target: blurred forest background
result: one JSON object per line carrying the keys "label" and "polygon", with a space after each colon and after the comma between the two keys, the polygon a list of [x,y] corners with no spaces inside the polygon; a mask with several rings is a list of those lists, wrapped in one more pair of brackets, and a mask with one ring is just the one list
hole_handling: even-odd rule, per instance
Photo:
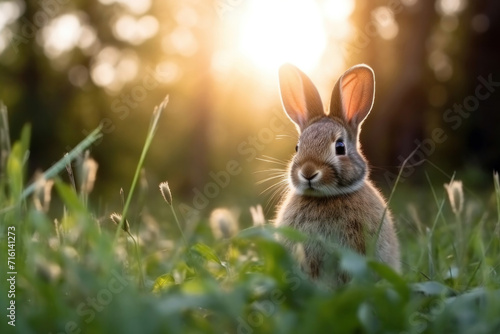
{"label": "blurred forest background", "polygon": [[[324,0],[320,1],[282,0],[46,0],[28,1],[12,0],[0,2],[0,98],[8,108],[11,139],[18,138],[22,126],[29,121],[33,128],[30,163],[30,176],[37,169],[47,169],[98,125],[103,124],[104,137],[90,150],[99,166],[94,201],[119,203],[119,188],[128,188],[142,148],[153,108],[169,93],[170,101],[148,156],[144,177],[156,197],[158,183],[167,179],[175,195],[190,206],[197,190],[204,194],[207,184],[234,159],[240,167],[217,197],[217,202],[229,205],[265,203],[272,194],[259,195],[271,183],[255,184],[271,175],[264,170],[284,167],[268,161],[268,156],[287,162],[296,144],[295,129],[281,110],[276,71],[280,64],[289,61],[302,68],[316,83],[326,104],[336,79],[349,67],[362,61],[374,68],[377,80],[375,108],[363,127],[362,145],[380,187],[389,187],[402,162],[422,141],[422,152],[411,161],[414,165],[424,158],[431,162],[409,168],[405,184],[417,184],[422,181],[422,169],[446,178],[456,170],[469,186],[481,187],[491,183],[491,173],[500,167],[498,124],[500,120],[500,0]],[[431,143],[435,129],[442,129],[446,138],[442,143]]]}

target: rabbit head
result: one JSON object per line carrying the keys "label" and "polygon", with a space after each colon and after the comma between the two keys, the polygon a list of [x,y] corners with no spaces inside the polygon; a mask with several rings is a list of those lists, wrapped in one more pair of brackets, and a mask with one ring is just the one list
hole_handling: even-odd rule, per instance
{"label": "rabbit head", "polygon": [[371,110],[374,101],[375,83],[373,70],[365,65],[357,65],[346,71],[338,80],[332,94],[329,112],[325,113],[319,93],[310,79],[301,71],[293,65],[285,64],[279,69],[279,79],[282,102],[285,110],[290,119],[296,124],[299,132],[299,141],[296,148],[297,152],[290,165],[289,173],[291,189],[298,195],[322,197],[333,196],[351,193],[359,189],[364,183],[367,176],[367,164],[360,151],[359,136],[361,125]]}

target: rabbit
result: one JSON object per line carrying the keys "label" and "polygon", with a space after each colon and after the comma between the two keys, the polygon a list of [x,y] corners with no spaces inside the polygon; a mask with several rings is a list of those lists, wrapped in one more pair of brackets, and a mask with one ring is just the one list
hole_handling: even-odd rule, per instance
{"label": "rabbit", "polygon": [[[375,254],[377,259],[391,266],[395,271],[400,272],[400,259],[399,244],[391,215],[382,196],[369,179],[367,163],[360,150],[359,134],[361,125],[372,109],[375,90],[375,78],[373,70],[365,64],[356,65],[348,70],[338,79],[332,94],[329,113],[325,113],[321,99],[317,89],[307,75],[293,65],[285,64],[279,68],[279,85],[283,107],[287,115],[297,127],[299,136],[296,152],[288,168],[288,188],[278,208],[275,223],[279,227],[284,226],[293,228],[308,236],[318,236],[341,246],[365,255],[369,242],[379,234],[375,248]],[[347,275],[332,269],[327,251],[318,240],[310,239],[303,244],[302,268],[313,280],[320,280],[335,286],[348,282]],[[289,249],[293,247],[292,241],[282,240]]]}

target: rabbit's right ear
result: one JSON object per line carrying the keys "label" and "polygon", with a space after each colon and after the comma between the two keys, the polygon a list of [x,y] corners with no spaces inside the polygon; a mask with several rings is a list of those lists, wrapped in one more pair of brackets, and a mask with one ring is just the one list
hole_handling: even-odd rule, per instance
{"label": "rabbit's right ear", "polygon": [[353,67],[346,71],[340,78],[336,84],[332,94],[329,116],[333,117],[337,117],[344,120],[355,129],[358,129],[361,124],[371,111],[373,105],[375,92],[375,78],[373,70],[367,65],[361,64]]}
{"label": "rabbit's right ear", "polygon": [[323,105],[319,94],[316,88],[308,76],[301,71],[296,67],[290,64],[285,64],[280,67],[279,72],[279,80],[282,103],[286,112],[293,122],[297,124],[301,132],[315,119],[326,115],[323,110]]}

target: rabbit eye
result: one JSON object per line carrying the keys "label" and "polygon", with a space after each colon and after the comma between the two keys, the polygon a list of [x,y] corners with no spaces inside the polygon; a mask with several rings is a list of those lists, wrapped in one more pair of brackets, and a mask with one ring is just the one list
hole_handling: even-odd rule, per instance
{"label": "rabbit eye", "polygon": [[336,141],[335,146],[336,154],[339,155],[345,155],[345,145],[342,139],[340,139]]}
{"label": "rabbit eye", "polygon": [[296,145],[295,150],[297,153],[298,151],[298,145]]}

